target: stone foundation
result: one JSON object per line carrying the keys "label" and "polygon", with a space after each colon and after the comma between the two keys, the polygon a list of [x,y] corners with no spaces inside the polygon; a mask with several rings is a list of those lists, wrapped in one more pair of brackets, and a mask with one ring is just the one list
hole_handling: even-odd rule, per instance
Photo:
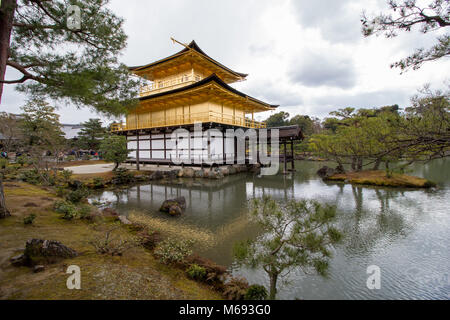
{"label": "stone foundation", "polygon": [[[259,174],[261,165],[257,164],[252,165],[238,164],[204,168],[198,167],[186,167],[162,165],[146,165],[140,164],[140,171],[151,171],[150,180],[157,180],[167,178],[192,178],[215,179],[221,179],[227,176],[246,172],[250,172],[255,174]],[[121,167],[131,170],[136,170],[136,165],[126,164],[121,165]]]}

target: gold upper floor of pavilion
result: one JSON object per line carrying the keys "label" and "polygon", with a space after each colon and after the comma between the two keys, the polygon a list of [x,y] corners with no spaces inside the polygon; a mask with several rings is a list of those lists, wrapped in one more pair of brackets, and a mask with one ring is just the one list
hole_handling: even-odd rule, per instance
{"label": "gold upper floor of pavilion", "polygon": [[265,128],[265,123],[254,120],[254,113],[271,110],[277,107],[249,96],[233,88],[229,84],[246,79],[247,74],[236,72],[221,64],[204,53],[193,40],[189,45],[182,44],[185,48],[177,53],[168,57],[146,65],[129,68],[131,72],[147,81],[140,91],[139,106],[128,114],[126,124],[112,124],[112,131],[122,131],[157,128],[192,124],[198,122],[213,122],[242,127],[255,128]]}
{"label": "gold upper floor of pavilion", "polygon": [[189,85],[202,80],[202,76],[198,74],[194,74],[193,72],[190,74],[186,74],[176,77],[169,79],[157,81],[143,86],[140,89],[140,94],[139,92],[140,97],[150,96],[150,95],[179,88],[185,86]]}

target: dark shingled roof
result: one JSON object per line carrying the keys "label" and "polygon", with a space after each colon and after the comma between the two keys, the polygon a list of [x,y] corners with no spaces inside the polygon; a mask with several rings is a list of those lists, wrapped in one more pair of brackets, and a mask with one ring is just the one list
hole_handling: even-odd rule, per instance
{"label": "dark shingled roof", "polygon": [[159,93],[147,96],[142,97],[138,98],[142,101],[151,99],[172,94],[181,92],[196,88],[211,82],[216,82],[220,86],[227,90],[240,96],[254,101],[255,102],[267,105],[272,108],[276,108],[280,105],[272,105],[261,101],[237,90],[227,84],[222,80],[215,74],[214,74],[197,82],[193,84],[172,90]]}
{"label": "dark shingled roof", "polygon": [[182,55],[187,52],[191,49],[199,53],[207,58],[209,61],[222,68],[233,74],[244,78],[248,76],[248,74],[241,73],[234,71],[223,65],[207,55],[196,43],[194,39],[188,46],[190,49],[186,48],[183,49],[177,53],[168,57],[149,64],[140,66],[129,67],[130,72],[131,71],[137,71],[145,69],[162,63],[173,59],[177,57]]}
{"label": "dark shingled roof", "polygon": [[290,125],[288,126],[268,127],[265,129],[270,130],[275,130],[273,129],[279,130],[279,139],[281,140],[292,139],[296,140],[297,139],[304,139],[304,136],[301,129],[300,129],[299,125]]}

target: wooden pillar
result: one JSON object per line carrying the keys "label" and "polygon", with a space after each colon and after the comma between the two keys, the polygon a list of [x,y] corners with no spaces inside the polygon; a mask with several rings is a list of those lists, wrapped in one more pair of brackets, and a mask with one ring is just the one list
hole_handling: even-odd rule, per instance
{"label": "wooden pillar", "polygon": [[237,163],[237,159],[238,161],[237,157],[238,153],[237,146],[238,140],[237,142],[237,138],[235,135],[233,139],[234,141],[234,161],[233,161],[236,165]]}
{"label": "wooden pillar", "polygon": [[286,140],[283,141],[284,149],[284,174],[288,173],[287,172],[287,149]]}
{"label": "wooden pillar", "polygon": [[259,130],[257,134],[256,149],[256,158],[258,165],[260,162],[260,145],[259,134]]}
{"label": "wooden pillar", "polygon": [[163,139],[164,151],[164,159],[167,160],[166,147],[166,134],[164,131],[163,135]]}
{"label": "wooden pillar", "polygon": [[213,162],[212,156],[211,153],[211,139],[210,132],[208,129],[207,134],[207,159],[210,160],[210,167],[212,167],[214,163]]}
{"label": "wooden pillar", "polygon": [[150,159],[153,159],[152,152],[152,134],[150,130],[149,135],[149,139],[150,155]]}
{"label": "wooden pillar", "polygon": [[226,163],[226,154],[225,141],[226,143],[225,137],[226,131],[224,127],[222,131],[223,141],[223,161],[222,165],[225,165]]}
{"label": "wooden pillar", "polygon": [[291,152],[292,156],[291,163],[291,170],[294,171],[295,171],[295,167],[294,160],[295,162],[294,149],[294,140],[291,140]]}
{"label": "wooden pillar", "polygon": [[189,164],[193,165],[195,161],[194,160],[191,153],[191,134],[189,130],[188,135],[188,154]]}
{"label": "wooden pillar", "polygon": [[140,168],[140,153],[139,149],[140,151],[139,134],[139,130],[136,131],[136,137],[137,139],[136,144],[137,142],[136,159],[136,168],[139,172]]}

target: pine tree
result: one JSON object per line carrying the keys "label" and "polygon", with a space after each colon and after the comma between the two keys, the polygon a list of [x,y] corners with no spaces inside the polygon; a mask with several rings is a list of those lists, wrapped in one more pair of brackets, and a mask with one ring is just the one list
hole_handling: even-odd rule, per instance
{"label": "pine tree", "polygon": [[[2,0],[0,8],[0,103],[4,84],[17,84],[16,90],[27,93],[34,98],[64,100],[78,108],[87,107],[108,115],[121,115],[137,103],[139,83],[131,77],[126,66],[118,61],[118,57],[126,45],[126,36],[122,28],[123,20],[115,15],[106,7],[108,0],[75,0],[71,1],[57,0]],[[22,76],[18,79],[5,80],[6,67],[12,68],[20,72]],[[4,201],[0,201],[0,218],[5,210]],[[0,181],[0,198],[4,198]]]}
{"label": "pine tree", "polygon": [[98,119],[89,119],[89,121],[82,123],[83,127],[78,135],[78,144],[81,148],[91,150],[98,150],[102,139],[105,135],[107,133],[106,128],[102,126],[102,122]]}
{"label": "pine tree", "polygon": [[322,205],[314,201],[290,201],[284,206],[267,196],[260,199],[253,199],[251,218],[258,223],[264,233],[256,240],[237,243],[234,248],[234,253],[237,263],[254,268],[261,267],[268,275],[270,280],[269,299],[276,299],[277,285],[279,278],[293,270],[299,268],[307,272],[315,271],[319,274],[325,276],[328,268],[328,259],[331,255],[330,247],[341,240],[342,234],[336,229],[331,224],[335,216],[336,207],[327,205]]}

